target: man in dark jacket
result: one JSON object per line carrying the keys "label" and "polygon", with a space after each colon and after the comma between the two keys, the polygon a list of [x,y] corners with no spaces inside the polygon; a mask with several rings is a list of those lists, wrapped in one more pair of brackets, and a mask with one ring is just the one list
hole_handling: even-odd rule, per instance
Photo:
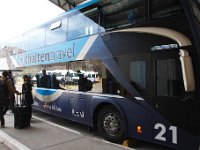
{"label": "man in dark jacket", "polygon": [[49,88],[51,88],[51,80],[50,76],[46,74],[46,70],[42,70],[42,73],[43,75],[40,80],[40,87]]}
{"label": "man in dark jacket", "polygon": [[9,101],[14,97],[12,96],[16,93],[17,94],[21,94],[17,91],[16,90],[15,88],[14,88],[12,80],[9,78],[9,74],[8,71],[3,71],[2,74],[2,76],[0,80],[3,80],[1,81],[5,82],[8,92],[9,93],[5,95],[7,95],[6,97],[6,101],[0,104],[0,115],[1,123],[1,127],[4,127],[5,123],[5,121],[4,116],[7,111],[9,106]]}

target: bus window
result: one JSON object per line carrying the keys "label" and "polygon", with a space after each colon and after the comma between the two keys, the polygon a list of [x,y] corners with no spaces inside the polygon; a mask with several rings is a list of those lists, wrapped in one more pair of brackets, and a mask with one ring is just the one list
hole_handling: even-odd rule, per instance
{"label": "bus window", "polygon": [[50,45],[61,42],[66,41],[67,37],[67,19],[64,19],[53,23],[46,27],[46,45]]}
{"label": "bus window", "polygon": [[42,87],[41,83],[41,79],[43,75],[42,72],[42,70],[46,70],[46,75],[48,75],[49,84],[52,84],[47,87],[50,88],[55,88],[54,80],[52,80],[53,74],[55,75],[57,80],[55,81],[59,83],[59,87],[57,88],[63,89],[67,89],[64,84],[64,75],[67,71],[66,68],[66,64],[64,63],[57,63],[59,64],[43,65],[33,66],[30,68],[31,67],[26,67],[20,68],[24,71],[18,73],[18,78],[17,78],[19,85],[22,83],[22,76],[25,74],[29,75],[31,80],[34,87]]}
{"label": "bus window", "polygon": [[81,37],[90,35],[98,33],[99,29],[99,27],[97,23],[96,23],[92,20],[83,14],[78,12],[76,14],[69,17],[68,26],[68,40],[69,40]]}
{"label": "bus window", "polygon": [[[68,65],[68,72],[65,77],[68,81],[66,82],[68,83],[67,86],[69,90],[82,91],[87,92],[87,91],[99,93],[102,93],[102,83],[100,78],[95,74],[101,74],[102,70],[102,65],[101,61],[97,60],[88,60],[86,61],[69,62]],[[92,83],[92,88],[91,90],[87,90],[86,88],[87,84],[86,82],[88,82]]]}
{"label": "bus window", "polygon": [[[151,75],[148,70],[148,65],[150,65],[149,60],[149,56],[146,52],[144,57],[140,54],[131,55],[131,53],[129,56],[125,55],[126,56],[121,56],[114,58],[116,59],[123,74],[129,83],[128,87],[129,86],[132,86],[137,92],[143,96],[148,95],[149,95],[149,80],[147,80]],[[120,85],[120,93],[125,96],[129,96],[131,95],[125,88]]]}
{"label": "bus window", "polygon": [[103,0],[102,7],[101,6],[102,20],[101,25],[106,28],[106,30],[116,29],[122,27],[123,27],[134,24],[143,22],[146,20],[147,16],[147,0],[136,1],[132,0],[123,1],[109,0]]}
{"label": "bus window", "polygon": [[29,33],[30,32],[26,33],[20,36],[19,39],[18,44],[18,48],[24,51],[30,50],[29,49]]}
{"label": "bus window", "polygon": [[156,71],[157,91],[157,95],[160,96],[181,96],[184,91],[184,87],[183,82],[181,69],[180,60],[173,59],[170,59],[166,60],[157,60],[156,62],[156,66],[157,70]]}
{"label": "bus window", "polygon": [[[119,83],[115,78],[106,68],[102,62],[103,61],[97,60],[85,60],[87,61],[83,61],[69,62],[68,65],[69,68],[67,69],[69,72],[67,76],[66,74],[66,79],[69,79],[68,83],[69,84],[66,84],[68,90],[81,91],[87,92],[100,93],[112,94],[121,95],[125,93],[121,92],[121,87]],[[90,90],[86,90],[86,86],[88,85],[84,84],[89,81],[91,84],[92,82],[92,89]],[[72,79],[72,82],[70,82],[69,83],[70,79]],[[86,78],[87,80],[87,81],[85,80]]]}
{"label": "bus window", "polygon": [[99,24],[99,11],[97,7],[94,8],[84,12],[84,15],[91,19],[92,20],[96,23]]}
{"label": "bus window", "polygon": [[198,22],[199,24],[200,22],[200,2],[197,0],[192,0],[191,3],[194,14]]}
{"label": "bus window", "polygon": [[166,0],[152,0],[148,2],[150,2],[150,19],[156,19],[165,17],[179,14],[182,12],[182,9],[181,9],[179,0],[167,0],[167,3]]}
{"label": "bus window", "polygon": [[132,83],[136,88],[137,86],[138,91],[140,89],[145,89],[146,87],[145,82],[146,84],[145,77],[145,71],[146,73],[145,69],[146,71],[145,62],[143,61],[136,61],[134,62],[130,62],[130,78]]}
{"label": "bus window", "polygon": [[36,29],[31,31],[30,34],[30,49],[34,49],[44,47],[45,43],[45,28],[38,28]]}

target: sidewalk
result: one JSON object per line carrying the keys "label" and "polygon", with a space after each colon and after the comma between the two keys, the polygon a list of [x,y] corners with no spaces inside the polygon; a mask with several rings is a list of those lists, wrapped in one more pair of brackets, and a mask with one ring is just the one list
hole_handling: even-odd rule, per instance
{"label": "sidewalk", "polygon": [[[84,150],[92,150],[90,149],[101,150],[103,149],[108,150],[124,150],[131,149],[125,147],[107,142],[105,142],[99,139],[97,139],[83,135],[80,133],[69,129],[64,127],[62,127],[53,123],[48,123],[47,121],[43,121],[36,117],[33,117],[30,128],[22,129],[15,129],[14,126],[14,117],[12,113],[7,113],[5,116],[5,128],[1,128],[0,133],[0,141],[2,142],[9,147],[14,150]],[[133,150],[132,147],[131,150]]]}
{"label": "sidewalk", "polygon": [[0,150],[12,150],[3,143],[0,143]]}

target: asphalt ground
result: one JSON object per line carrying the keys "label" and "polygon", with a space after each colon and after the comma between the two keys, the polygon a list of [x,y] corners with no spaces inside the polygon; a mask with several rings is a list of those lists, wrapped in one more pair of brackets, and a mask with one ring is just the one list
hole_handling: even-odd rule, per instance
{"label": "asphalt ground", "polygon": [[93,149],[98,150],[106,149],[113,150],[128,150],[126,149],[133,150],[172,150],[172,149],[164,147],[154,144],[148,143],[141,141],[133,141],[132,145],[129,145],[129,147],[125,147],[125,146],[112,143],[106,141],[100,136],[96,130],[92,130],[86,126],[64,119],[40,112],[34,111],[33,113],[33,117],[31,121],[31,127],[23,129],[14,129],[14,118],[13,114],[8,112],[5,116],[5,128],[1,128],[0,133],[0,138],[2,149],[0,146],[0,150],[11,150],[9,149],[18,150],[68,150],[66,149],[75,150],[89,150]]}
{"label": "asphalt ground", "polygon": [[14,116],[13,114],[8,112],[5,116],[5,128],[1,128],[0,133],[0,141],[13,150],[68,150],[89,150],[93,149],[98,150],[106,149],[113,150],[124,150],[131,149],[126,147],[105,141],[91,136],[88,136],[80,132],[74,130],[67,127],[65,127],[49,121],[36,116],[33,116],[32,120],[31,121],[31,127],[22,129],[15,129],[14,126]]}
{"label": "asphalt ground", "polygon": [[[69,128],[75,131],[79,132],[84,135],[89,137],[99,139],[104,140],[99,134],[96,130],[91,129],[84,125],[61,118],[51,115],[42,112],[36,111],[34,112],[34,116],[35,116],[53,123],[55,123],[61,126]],[[133,139],[130,143],[129,146],[133,150],[175,150],[171,148],[170,148],[155,144],[150,143],[143,141],[141,141]]]}

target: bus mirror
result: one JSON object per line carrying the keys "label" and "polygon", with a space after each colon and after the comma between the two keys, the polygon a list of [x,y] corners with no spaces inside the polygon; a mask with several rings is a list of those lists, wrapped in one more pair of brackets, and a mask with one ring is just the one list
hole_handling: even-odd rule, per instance
{"label": "bus mirror", "polygon": [[189,54],[187,50],[180,50],[180,54],[179,52],[180,57],[182,72],[184,84],[184,87],[186,92],[190,92],[195,90],[195,86],[194,75],[192,63],[191,56],[190,58]]}

